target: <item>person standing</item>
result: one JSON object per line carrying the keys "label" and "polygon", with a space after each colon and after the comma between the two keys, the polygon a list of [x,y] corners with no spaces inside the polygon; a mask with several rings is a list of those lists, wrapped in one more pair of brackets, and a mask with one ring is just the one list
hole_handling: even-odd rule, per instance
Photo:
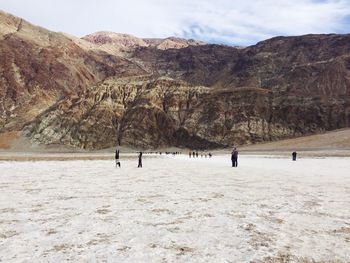
{"label": "person standing", "polygon": [[297,152],[295,150],[292,154],[292,160],[295,161],[296,161],[297,156]]}
{"label": "person standing", "polygon": [[138,168],[142,168],[142,152],[139,152],[138,159]]}
{"label": "person standing", "polygon": [[117,147],[115,154],[116,167],[119,167],[117,166],[121,167],[121,164],[119,158],[119,153],[120,153],[118,148]]}
{"label": "person standing", "polygon": [[231,151],[231,155],[232,167],[238,167],[238,152],[236,148],[233,148],[232,153]]}

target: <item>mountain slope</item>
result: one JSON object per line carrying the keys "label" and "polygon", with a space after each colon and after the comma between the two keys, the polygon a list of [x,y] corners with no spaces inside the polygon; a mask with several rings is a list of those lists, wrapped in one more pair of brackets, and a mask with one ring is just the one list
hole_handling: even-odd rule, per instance
{"label": "mountain slope", "polygon": [[323,150],[325,155],[330,154],[329,150],[350,150],[350,129],[348,128],[346,129],[336,130],[320,134],[301,137],[283,140],[274,142],[270,142],[256,145],[252,145],[245,147],[241,148],[241,150],[248,151],[269,151],[273,150],[284,151],[292,151],[296,150],[300,151],[305,150]]}
{"label": "mountain slope", "polygon": [[51,32],[42,28],[34,26],[19,18],[0,12],[1,31],[0,36],[0,70],[1,74],[0,83],[0,132],[5,131],[20,129],[28,122],[32,121],[36,116],[46,110],[60,99],[71,93],[77,92],[104,79],[108,76],[138,74],[143,72],[138,66],[123,58],[113,56],[109,54],[103,54],[84,50],[62,34]]}

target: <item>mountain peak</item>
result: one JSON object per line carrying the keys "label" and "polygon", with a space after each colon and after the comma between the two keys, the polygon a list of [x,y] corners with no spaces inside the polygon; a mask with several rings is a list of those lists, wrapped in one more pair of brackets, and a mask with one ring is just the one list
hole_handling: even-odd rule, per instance
{"label": "mountain peak", "polygon": [[81,38],[97,45],[111,45],[123,47],[129,48],[127,47],[143,46],[147,46],[147,44],[141,39],[129,34],[118,33],[106,31],[100,31],[88,35]]}

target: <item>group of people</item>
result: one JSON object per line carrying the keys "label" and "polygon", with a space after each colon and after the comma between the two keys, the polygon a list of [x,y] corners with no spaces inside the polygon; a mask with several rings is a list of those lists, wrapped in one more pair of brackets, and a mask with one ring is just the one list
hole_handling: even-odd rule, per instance
{"label": "group of people", "polygon": [[164,152],[158,151],[160,152],[156,151],[147,151],[149,152],[144,152],[144,154],[157,154],[162,155],[164,153],[166,155],[178,155],[182,153],[183,152],[174,151],[176,152],[170,152],[168,151]]}
{"label": "group of people", "polygon": [[[238,167],[238,151],[236,147],[234,147],[231,153],[232,168],[233,167]],[[121,167],[120,158],[120,152],[118,148],[117,147],[115,154],[116,167]],[[141,150],[138,154],[138,168],[142,168],[142,157],[143,153]],[[190,151],[189,153],[189,157],[196,158],[200,157],[198,151]],[[295,151],[293,152],[292,153],[292,160],[295,161],[296,161],[297,156],[297,152]],[[182,154],[179,152],[165,152],[166,155],[170,154],[175,155]],[[200,155],[201,157],[205,156],[205,158],[207,158],[207,154],[205,153],[201,153]],[[210,159],[212,156],[212,155],[209,151],[208,155]],[[163,153],[159,152],[160,155]]]}
{"label": "group of people", "polygon": [[212,156],[212,155],[209,151],[208,155],[207,153],[200,153],[199,155],[198,151],[189,151],[189,158],[193,157],[194,158],[203,157],[207,158],[207,157],[211,158]]}

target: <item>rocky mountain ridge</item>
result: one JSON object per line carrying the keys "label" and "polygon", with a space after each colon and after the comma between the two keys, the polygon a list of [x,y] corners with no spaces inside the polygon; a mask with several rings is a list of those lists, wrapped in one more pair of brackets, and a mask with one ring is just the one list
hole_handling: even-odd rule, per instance
{"label": "rocky mountain ridge", "polygon": [[37,27],[19,18],[0,12],[0,133],[21,131],[33,144],[55,145],[59,144],[88,149],[100,149],[121,145],[142,148],[155,148],[173,146],[196,148],[215,148],[277,140],[317,133],[350,126],[350,35],[309,35],[297,37],[276,37],[242,49],[219,45],[211,45],[173,38],[163,40],[134,38],[127,35],[98,33],[82,39]]}
{"label": "rocky mountain ridge", "polygon": [[95,46],[95,48],[103,50],[109,53],[124,55],[124,56],[138,48],[145,47],[153,48],[162,50],[173,49],[181,49],[189,46],[193,46],[204,45],[204,42],[197,41],[190,39],[189,40],[175,37],[170,37],[162,39],[158,38],[138,38],[132,35],[110,32],[102,31],[100,32],[96,32],[83,37],[81,39],[90,43]]}

